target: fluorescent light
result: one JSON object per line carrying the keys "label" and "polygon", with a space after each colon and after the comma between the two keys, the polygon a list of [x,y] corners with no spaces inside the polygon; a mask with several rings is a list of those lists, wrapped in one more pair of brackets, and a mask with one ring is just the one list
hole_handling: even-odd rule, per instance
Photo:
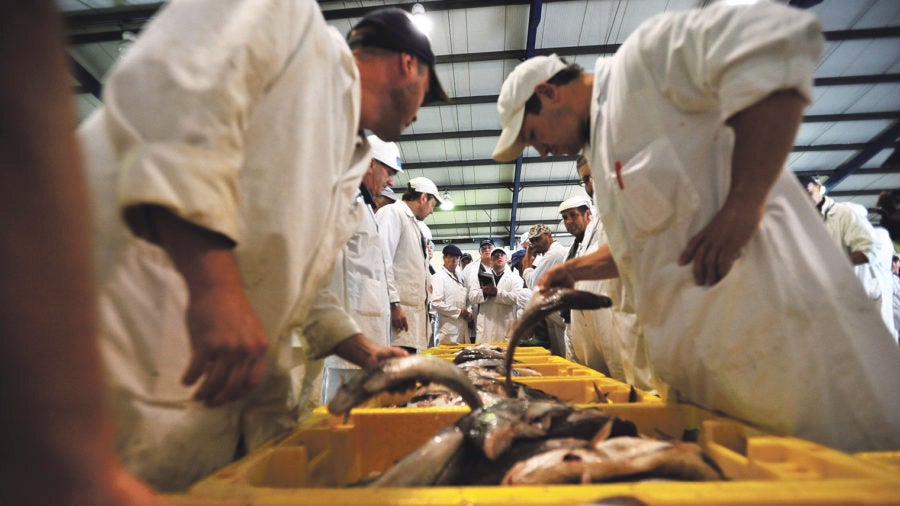
{"label": "fluorescent light", "polygon": [[427,35],[430,35],[433,27],[433,23],[426,15],[424,7],[420,2],[413,5],[411,12],[413,24],[422,32]]}

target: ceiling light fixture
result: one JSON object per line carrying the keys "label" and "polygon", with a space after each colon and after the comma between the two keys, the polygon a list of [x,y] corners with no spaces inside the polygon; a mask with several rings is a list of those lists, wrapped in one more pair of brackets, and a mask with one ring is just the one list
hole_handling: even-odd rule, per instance
{"label": "ceiling light fixture", "polygon": [[411,10],[413,24],[422,32],[427,36],[431,33],[433,26],[432,21],[427,17],[424,6],[420,3],[415,3]]}
{"label": "ceiling light fixture", "polygon": [[443,210],[448,211],[454,209],[455,205],[451,199],[449,192],[444,192],[443,197],[443,202],[440,207]]}

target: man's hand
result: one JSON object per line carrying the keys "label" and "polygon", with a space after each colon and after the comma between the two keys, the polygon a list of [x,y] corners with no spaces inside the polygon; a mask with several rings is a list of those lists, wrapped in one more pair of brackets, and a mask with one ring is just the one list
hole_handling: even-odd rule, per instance
{"label": "man's hand", "polygon": [[333,353],[346,360],[360,367],[365,368],[369,367],[383,360],[390,358],[408,356],[408,352],[402,348],[378,345],[372,342],[364,335],[360,334],[355,334],[342,341],[334,348]]}
{"label": "man's hand", "polygon": [[191,339],[192,353],[191,361],[181,381],[187,386],[192,385],[205,375],[193,398],[210,406],[217,406],[237,399],[260,384],[266,364],[265,360],[268,342],[262,327],[241,286],[228,288],[224,287],[191,297],[187,313],[187,321]]}
{"label": "man's hand", "polygon": [[157,238],[186,282],[190,293],[186,317],[192,351],[191,360],[182,378],[182,383],[189,387],[204,377],[193,398],[210,406],[217,406],[236,399],[258,386],[264,373],[268,343],[261,324],[244,291],[238,266],[232,250],[235,244],[224,236],[186,221],[163,208],[152,206],[140,206],[128,210],[134,213],[144,213],[151,223],[152,231],[151,236]]}
{"label": "man's hand", "polygon": [[763,209],[744,209],[733,206],[725,206],[715,215],[709,224],[691,239],[679,258],[679,266],[693,262],[693,275],[697,285],[714,285],[727,275],[742,249],[755,233],[762,218]]}
{"label": "man's hand", "polygon": [[498,291],[496,286],[491,285],[487,285],[483,287],[482,286],[482,290],[484,297],[492,297],[497,295]]}
{"label": "man's hand", "polygon": [[398,305],[391,307],[391,323],[393,328],[398,331],[408,331],[408,325],[406,317],[405,312],[402,307],[398,303]]}
{"label": "man's hand", "polygon": [[726,123],[734,130],[735,142],[732,154],[731,183],[728,194],[722,207],[705,227],[691,239],[679,258],[679,265],[685,265],[693,261],[693,276],[698,285],[716,284],[728,273],[741,250],[755,234],[763,217],[768,194],[782,171],[801,120],[806,101],[796,90],[780,90],[732,116]]}
{"label": "man's hand", "polygon": [[568,268],[567,261],[565,263],[555,266],[547,270],[538,282],[539,291],[544,292],[553,288],[573,288],[576,280],[572,275]]}
{"label": "man's hand", "polygon": [[461,319],[468,321],[472,319],[472,313],[466,309],[465,308],[461,310],[459,317]]}

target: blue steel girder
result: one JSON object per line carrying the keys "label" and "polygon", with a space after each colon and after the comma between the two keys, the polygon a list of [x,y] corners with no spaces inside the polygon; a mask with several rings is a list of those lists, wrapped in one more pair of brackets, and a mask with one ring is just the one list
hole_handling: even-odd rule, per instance
{"label": "blue steel girder", "polygon": [[[540,22],[542,13],[543,0],[532,0],[530,4],[525,57],[526,60],[534,56],[535,48],[536,34],[537,28]],[[512,201],[512,209],[510,217],[509,240],[510,249],[514,248],[516,237],[516,225],[518,202],[518,197],[520,189],[522,164],[522,156],[520,155],[516,161]]]}

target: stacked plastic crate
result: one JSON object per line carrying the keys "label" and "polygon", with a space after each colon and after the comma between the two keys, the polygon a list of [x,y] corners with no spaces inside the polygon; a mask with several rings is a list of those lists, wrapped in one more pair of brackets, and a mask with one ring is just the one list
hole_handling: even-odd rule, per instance
{"label": "stacked plastic crate", "polygon": [[[457,421],[469,411],[467,407],[384,408],[403,399],[397,395],[383,395],[352,411],[347,420],[329,415],[321,408],[286,437],[279,438],[195,485],[187,496],[173,498],[177,504],[205,504],[208,500],[246,504],[374,504],[437,505],[482,504],[493,505],[524,504],[542,505],[589,504],[615,497],[615,504],[900,504],[900,477],[896,452],[879,452],[853,456],[801,439],[772,436],[734,420],[689,405],[669,404],[578,364],[548,354],[544,348],[520,348],[515,357],[522,365],[542,372],[542,376],[515,379],[579,406],[589,405],[635,423],[641,433],[664,439],[693,438],[725,474],[727,482],[641,482],[577,485],[401,488],[371,489],[344,487],[389,467],[400,458],[428,441],[438,430]],[[459,347],[436,347],[426,353],[450,360]],[[604,393],[606,399],[598,404],[597,391]]]}

